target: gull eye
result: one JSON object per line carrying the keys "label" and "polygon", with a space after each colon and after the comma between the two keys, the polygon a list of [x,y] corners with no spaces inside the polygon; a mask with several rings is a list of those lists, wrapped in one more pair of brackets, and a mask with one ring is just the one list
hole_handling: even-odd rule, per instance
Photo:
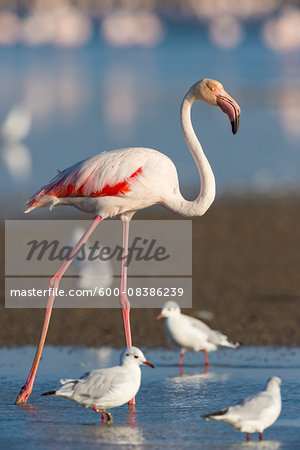
{"label": "gull eye", "polygon": [[137,360],[138,356],[138,355],[134,355],[134,356]]}
{"label": "gull eye", "polygon": [[127,354],[126,352],[126,356],[129,356],[128,352]]}
{"label": "gull eye", "polygon": [[166,310],[170,311],[173,309],[169,308]]}

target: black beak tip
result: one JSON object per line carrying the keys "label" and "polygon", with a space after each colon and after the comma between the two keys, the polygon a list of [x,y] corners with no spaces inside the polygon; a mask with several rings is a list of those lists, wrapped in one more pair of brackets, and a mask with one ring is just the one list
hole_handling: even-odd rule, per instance
{"label": "black beak tip", "polygon": [[236,122],[235,120],[231,122],[232,132],[234,136],[237,132],[236,126]]}
{"label": "black beak tip", "polygon": [[239,115],[237,116],[236,116],[234,120],[231,122],[232,132],[234,136],[237,132],[239,128],[240,120],[240,115]]}

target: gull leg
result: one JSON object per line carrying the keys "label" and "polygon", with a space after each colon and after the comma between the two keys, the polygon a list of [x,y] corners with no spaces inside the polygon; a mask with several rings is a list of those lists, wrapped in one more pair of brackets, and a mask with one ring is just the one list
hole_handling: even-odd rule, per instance
{"label": "gull leg", "polygon": [[185,354],[186,353],[182,350],[180,355],[179,366],[182,366],[183,365],[183,361]]}
{"label": "gull leg", "polygon": [[94,405],[92,409],[96,412],[99,413],[101,413],[102,423],[105,423],[105,413],[107,413],[103,410],[97,409],[98,408]]}
{"label": "gull leg", "polygon": [[263,434],[261,431],[259,434],[259,441],[262,441],[263,439]]}
{"label": "gull leg", "polygon": [[246,440],[247,442],[250,441],[250,435],[248,432],[246,435]]}
{"label": "gull leg", "polygon": [[50,280],[48,286],[49,290],[49,294],[46,308],[42,330],[32,366],[26,382],[22,388],[16,400],[15,404],[19,405],[25,404],[32,391],[35,378],[40,359],[44,345],[48,329],[52,311],[53,305],[60,280],[67,269],[79,251],[82,246],[86,241],[103,218],[96,216],[86,231],[73,249],[71,256],[67,258],[54,276]]}
{"label": "gull leg", "polygon": [[203,351],[205,359],[205,365],[208,366],[210,365],[210,362],[208,358],[207,351],[205,348]]}
{"label": "gull leg", "polygon": [[108,424],[112,424],[113,422],[113,418],[111,413],[106,411],[104,411],[105,415],[107,416],[107,420],[106,423]]}

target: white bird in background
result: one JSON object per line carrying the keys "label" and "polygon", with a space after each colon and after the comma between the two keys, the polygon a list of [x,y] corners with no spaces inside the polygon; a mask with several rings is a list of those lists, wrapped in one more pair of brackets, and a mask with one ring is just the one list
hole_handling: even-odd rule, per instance
{"label": "white bird in background", "polygon": [[141,379],[141,371],[139,365],[144,364],[154,368],[154,367],[145,357],[141,350],[135,347],[127,347],[122,352],[120,358],[120,365],[109,368],[94,370],[84,375],[79,379],[71,379],[61,380],[62,387],[56,390],[44,393],[43,396],[50,396],[63,397],[102,414],[102,422],[105,423],[105,415],[107,418],[107,423],[112,423],[113,419],[111,414],[105,410],[123,405],[136,396],[140,387]]}
{"label": "white bird in background", "polygon": [[2,152],[2,158],[10,174],[17,180],[23,180],[29,177],[32,171],[32,160],[30,151],[26,145],[21,141],[26,138],[30,132],[32,123],[32,118],[30,112],[24,105],[19,104],[11,108],[1,127],[0,133]]}
{"label": "white bird in background", "polygon": [[219,347],[225,347],[236,348],[241,344],[230,342],[227,337],[219,331],[213,330],[200,320],[190,316],[181,313],[181,309],[177,303],[173,301],[167,301],[164,305],[157,319],[164,319],[164,323],[167,335],[173,343],[181,348],[181,355],[179,365],[182,365],[185,351],[203,351],[205,356],[205,364],[208,365],[210,364],[207,354],[207,352],[216,350]]}
{"label": "white bird in background", "polygon": [[222,421],[231,425],[238,431],[247,433],[246,438],[248,442],[250,439],[250,433],[258,432],[260,441],[263,439],[263,431],[274,423],[280,415],[281,409],[281,395],[280,391],[281,381],[280,377],[272,377],[267,382],[265,390],[253,396],[247,398],[237,405],[229,407],[220,411],[205,415],[204,418],[218,421]]}
{"label": "white bird in background", "polygon": [[[74,273],[78,277],[76,281],[76,286],[81,289],[93,289],[96,287],[105,289],[110,286],[113,282],[113,268],[110,260],[105,260],[97,259],[97,261],[86,258],[79,260],[75,258],[72,268]],[[70,242],[72,246],[75,246],[78,241],[83,234],[84,230],[78,226],[74,231]]]}
{"label": "white bird in background", "polygon": [[184,136],[199,171],[201,182],[201,190],[195,201],[188,201],[181,195],[176,167],[167,156],[155,150],[147,148],[126,148],[102,153],[77,163],[62,171],[48,184],[43,187],[28,201],[26,213],[40,206],[71,205],[81,210],[95,215],[94,219],[67,259],[49,282],[49,296],[41,335],[30,373],[16,400],[16,404],[25,404],[32,391],[37,369],[42,352],[50,320],[54,300],[61,278],[82,246],[103,219],[119,215],[123,223],[123,254],[121,272],[120,299],[127,347],[132,345],[129,315],[130,305],[127,294],[127,271],[126,258],[128,253],[129,223],[136,211],[158,204],[163,206],[178,214],[188,217],[203,215],[215,199],[215,179],[211,168],[193,128],[191,120],[191,109],[194,102],[199,99],[211,105],[220,107],[228,116],[232,126],[233,135],[238,131],[240,116],[240,107],[227,93],[220,82],[209,79],[202,79],[193,85],[184,97],[181,108],[181,123]]}

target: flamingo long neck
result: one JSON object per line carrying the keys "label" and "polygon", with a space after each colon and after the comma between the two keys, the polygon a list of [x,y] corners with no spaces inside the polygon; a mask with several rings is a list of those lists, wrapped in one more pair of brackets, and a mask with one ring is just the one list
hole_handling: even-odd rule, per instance
{"label": "flamingo long neck", "polygon": [[191,108],[194,102],[197,98],[194,94],[193,87],[186,95],[181,106],[181,124],[185,140],[197,166],[200,174],[201,186],[200,192],[197,198],[193,201],[189,201],[183,198],[179,190],[176,196],[171,201],[168,207],[178,214],[185,216],[201,216],[207,211],[214,200],[215,196],[215,179],[210,165],[205,155],[201,145],[194,131],[191,120]]}

